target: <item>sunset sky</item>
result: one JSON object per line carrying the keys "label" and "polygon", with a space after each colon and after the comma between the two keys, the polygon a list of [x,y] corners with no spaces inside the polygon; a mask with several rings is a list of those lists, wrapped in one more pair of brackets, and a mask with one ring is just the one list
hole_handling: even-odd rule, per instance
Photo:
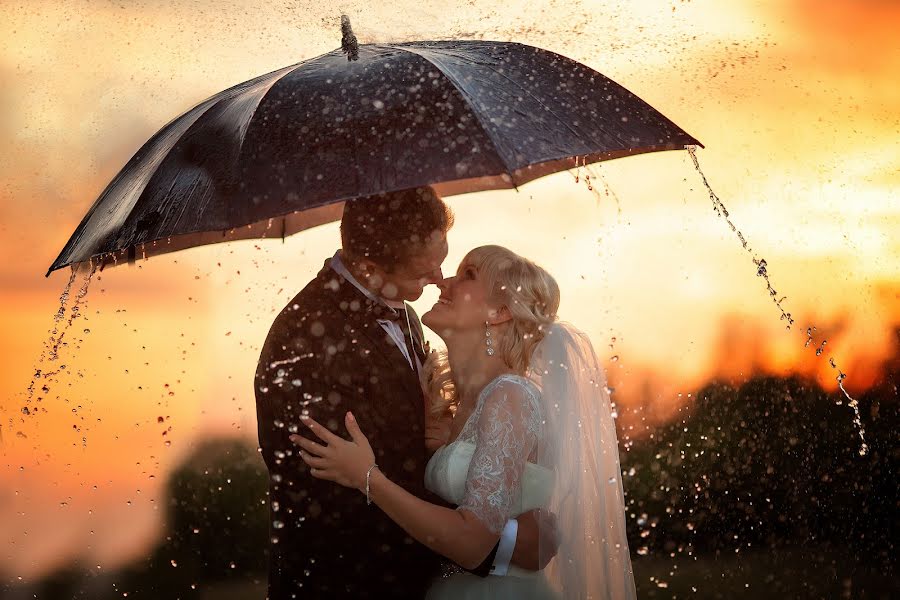
{"label": "sunset sky", "polygon": [[[595,165],[594,192],[564,172],[513,190],[449,197],[457,218],[444,271],[452,271],[469,248],[486,243],[502,244],[539,262],[558,278],[563,294],[561,316],[587,331],[607,363],[625,435],[664,420],[703,384],[716,376],[739,382],[754,372],[803,373],[834,389],[833,356],[853,394],[877,381],[881,361],[897,350],[894,330],[900,323],[900,51],[900,4],[892,0],[713,0],[446,2],[396,0],[379,9],[371,2],[343,2],[361,42],[454,37],[517,41],[547,48],[588,64],[633,91],[706,145],[697,155],[707,178],[758,257],[766,259],[771,282],[797,322],[788,332],[750,257],[713,207],[686,152],[664,152]],[[168,470],[209,434],[256,436],[252,376],[261,343],[276,312],[310,279],[339,243],[336,223],[277,241],[244,241],[189,250],[97,273],[56,361],[39,363],[69,272],[43,275],[98,194],[139,147],[165,123],[225,87],[336,48],[341,38],[334,2],[255,2],[231,0],[117,2],[0,2],[0,455],[0,577],[31,579],[77,558],[106,570],[141,555],[160,533],[162,490]],[[35,369],[56,370],[66,365],[33,415],[21,413]],[[415,306],[421,315],[435,301],[438,291],[431,288]],[[804,348],[808,326],[815,326],[814,345]],[[813,349],[828,340],[821,358]]]}

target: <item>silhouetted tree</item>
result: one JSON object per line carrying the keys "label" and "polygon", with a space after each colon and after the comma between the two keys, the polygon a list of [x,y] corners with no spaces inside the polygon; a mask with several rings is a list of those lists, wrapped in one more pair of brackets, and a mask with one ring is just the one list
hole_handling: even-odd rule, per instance
{"label": "silhouetted tree", "polygon": [[[796,378],[757,377],[738,387],[712,383],[698,393],[695,403],[682,409],[682,417],[655,431],[652,438],[639,441],[622,458],[628,506],[629,543],[633,552],[651,557],[741,556],[746,555],[777,557],[782,550],[792,556],[799,550],[805,558],[796,565],[783,565],[780,572],[768,573],[770,591],[778,592],[781,585],[791,586],[791,594],[797,594],[796,581],[810,581],[809,596],[848,593],[841,586],[856,580],[851,597],[889,597],[899,589],[892,577],[896,561],[900,494],[896,474],[900,456],[900,420],[897,413],[897,386],[900,370],[893,364],[881,384],[859,398],[869,451],[866,456],[859,456],[859,439],[846,400],[840,393],[828,394],[817,386]],[[658,598],[674,592],[666,587]]]}
{"label": "silhouetted tree", "polygon": [[171,476],[167,488],[168,504],[166,537],[145,563],[134,566],[123,573],[118,588],[136,598],[182,598],[201,597],[209,586],[228,580],[264,579],[267,559],[268,511],[267,500],[268,476],[263,463],[256,450],[241,440],[217,439],[207,441],[197,448]]}

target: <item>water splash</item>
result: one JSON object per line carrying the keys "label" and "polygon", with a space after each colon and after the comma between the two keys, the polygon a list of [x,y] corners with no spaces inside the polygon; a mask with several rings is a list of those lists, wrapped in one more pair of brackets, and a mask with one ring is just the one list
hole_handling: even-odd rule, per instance
{"label": "water splash", "polygon": [[290,358],[278,361],[274,361],[269,364],[269,370],[276,368],[276,367],[288,364],[293,364],[305,358],[313,357],[315,355],[312,353],[308,353],[306,354],[296,355]]}
{"label": "water splash", "polygon": [[[69,307],[72,287],[79,273],[79,268],[76,264],[72,266],[70,276],[60,297],[60,306],[53,318],[53,329],[50,331],[34,370],[33,377],[26,391],[26,402],[21,411],[24,415],[36,414],[38,409],[32,409],[31,404],[34,398],[35,388],[40,381],[42,384],[40,389],[43,394],[49,393],[51,383],[58,383],[57,376],[66,369],[66,365],[62,364],[54,370],[46,368],[45,363],[55,363],[59,358],[60,348],[64,346],[64,340],[66,335],[73,323],[80,315],[81,308],[84,304],[91,280],[99,265],[91,261],[87,269],[83,281]],[[66,320],[67,309],[70,314]],[[43,397],[38,397],[39,402]]]}
{"label": "water splash", "polygon": [[787,297],[777,298],[777,292],[772,285],[767,269],[767,260],[756,256],[742,232],[737,228],[730,218],[730,214],[724,204],[712,189],[705,175],[702,171],[697,158],[695,146],[688,146],[687,150],[697,171],[698,172],[707,191],[716,213],[725,220],[732,232],[736,234],[744,250],[750,254],[753,262],[756,266],[756,274],[765,280],[767,291],[781,314],[781,320],[787,321],[786,329],[790,330],[794,322],[791,313],[784,309],[783,302]]}
{"label": "water splash", "polygon": [[80,315],[80,310],[88,291],[89,285],[93,276],[98,267],[92,264],[79,290],[76,295],[75,300],[70,310],[70,315],[62,331],[56,340],[50,352],[49,360],[54,361],[58,358],[59,347],[65,335],[68,331],[72,324]]}
{"label": "water splash", "polygon": [[[618,196],[615,192],[609,185],[607,181],[600,171],[600,163],[595,163],[591,165],[586,164],[587,157],[575,157],[575,173],[569,172],[574,176],[575,183],[579,183],[582,178],[581,172],[584,168],[584,181],[587,188],[594,196],[598,201],[606,199],[612,198],[616,205],[618,216],[622,215],[621,203]],[[595,181],[599,180],[603,186],[603,193],[597,190],[591,181]]]}
{"label": "water splash", "polygon": [[857,429],[860,440],[859,456],[865,456],[868,452],[868,447],[865,438],[865,431],[861,421],[861,417],[859,409],[858,401],[849,395],[843,384],[843,381],[847,375],[840,371],[834,363],[832,358],[832,367],[836,369],[839,373],[836,378],[839,387],[841,391],[848,400],[848,405],[854,413],[853,422]]}
{"label": "water splash", "polygon": [[[771,283],[767,269],[767,262],[762,258],[757,258],[744,236],[737,228],[731,220],[727,209],[724,204],[712,189],[699,164],[694,146],[687,146],[686,148],[695,168],[707,190],[715,212],[726,221],[731,230],[735,232],[743,247],[750,255],[757,268],[757,276],[763,277],[766,283],[767,290],[774,303],[781,313],[781,320],[787,320],[786,330],[790,330],[794,320],[789,312],[784,309],[783,302],[787,297],[777,298],[777,293]],[[853,422],[856,427],[861,443],[859,453],[862,457],[869,451],[865,439],[865,433],[861,420],[857,401],[851,397],[844,387],[843,382],[846,376],[837,366],[832,356],[829,363],[839,374],[836,379],[840,390],[848,400],[848,404],[854,412]],[[804,347],[808,347],[812,341],[812,332],[816,327],[810,327],[806,329],[807,339]],[[816,351],[816,356],[822,356],[827,341],[824,339]]]}
{"label": "water splash", "polygon": [[[595,180],[599,180],[603,186],[604,195],[606,199],[612,198],[616,205],[618,216],[621,217],[622,213],[621,203],[618,196],[615,192],[609,185],[607,180],[602,174],[600,170],[600,163],[596,163],[596,164],[584,167],[589,177],[592,176]],[[588,189],[593,192],[595,197],[599,200],[602,199],[600,193],[588,184]]]}
{"label": "water splash", "polygon": [[[38,360],[38,366],[42,365],[46,358],[48,350],[54,347],[59,333],[59,324],[65,316],[66,308],[69,298],[72,285],[77,275],[77,271],[75,266],[73,266],[68,280],[60,297],[60,306],[53,318],[54,327],[50,332],[48,340],[44,343],[44,347]],[[42,369],[35,368],[33,378],[27,389],[27,399],[30,401],[33,397],[35,382],[42,377]]]}

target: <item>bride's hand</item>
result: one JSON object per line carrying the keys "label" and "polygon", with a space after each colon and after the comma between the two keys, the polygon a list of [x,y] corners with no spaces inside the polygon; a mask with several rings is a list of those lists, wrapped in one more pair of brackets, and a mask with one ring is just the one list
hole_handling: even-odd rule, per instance
{"label": "bride's hand", "polygon": [[346,412],[345,423],[352,440],[348,441],[334,434],[311,418],[301,416],[301,420],[325,445],[320,444],[296,434],[290,436],[291,442],[301,447],[300,456],[310,468],[310,473],[317,478],[329,480],[344,486],[361,490],[365,489],[366,474],[375,463],[373,451],[367,439],[360,429],[352,413]]}

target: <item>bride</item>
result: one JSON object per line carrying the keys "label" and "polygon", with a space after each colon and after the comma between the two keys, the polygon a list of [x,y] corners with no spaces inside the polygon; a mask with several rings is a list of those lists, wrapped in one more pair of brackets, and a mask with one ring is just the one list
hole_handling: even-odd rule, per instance
{"label": "bride", "polygon": [[554,279],[541,267],[497,245],[472,249],[453,276],[442,281],[440,299],[421,320],[447,343],[446,357],[435,362],[429,378],[433,416],[452,410],[449,440],[435,452],[427,466],[425,486],[458,508],[454,510],[428,503],[391,482],[379,471],[372,448],[350,412],[344,421],[352,440],[345,440],[309,418],[301,419],[324,444],[292,435],[314,476],[358,489],[418,541],[468,569],[478,566],[495,546],[508,519],[539,507],[557,515],[559,551],[544,571],[529,571],[511,566],[506,576],[478,577],[469,573],[457,573],[433,583],[427,598],[512,599],[546,599],[567,598],[626,599],[636,598],[625,528],[625,510],[617,443],[605,376],[588,338],[574,327],[558,321],[559,289]]}

